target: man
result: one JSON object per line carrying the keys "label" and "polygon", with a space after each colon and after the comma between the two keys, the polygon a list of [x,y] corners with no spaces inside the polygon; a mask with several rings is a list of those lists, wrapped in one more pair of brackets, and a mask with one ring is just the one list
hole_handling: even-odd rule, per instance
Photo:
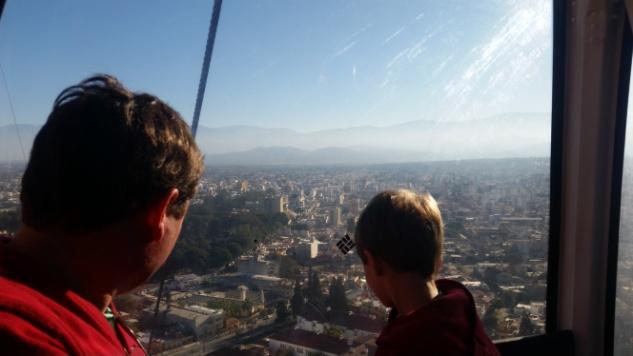
{"label": "man", "polygon": [[443,226],[441,214],[436,201],[429,195],[418,195],[408,190],[384,191],[374,197],[360,215],[355,234],[357,251],[362,260],[368,284],[379,300],[392,310],[389,320],[376,341],[377,347],[376,356],[395,355],[497,356],[498,352],[484,331],[477,314],[472,296],[459,282],[436,278],[442,262]]}
{"label": "man", "polygon": [[[95,355],[144,354],[144,350],[129,330],[119,321],[112,301],[113,297],[131,290],[145,281],[166,261],[178,238],[189,201],[194,195],[203,167],[202,157],[187,126],[178,113],[153,95],[128,91],[115,77],[102,75],[89,78],[63,91],[57,98],[47,121],[35,138],[30,158],[23,177],[21,194],[23,226],[11,241],[0,245],[0,351],[9,354]],[[115,315],[108,320],[104,314]]]}

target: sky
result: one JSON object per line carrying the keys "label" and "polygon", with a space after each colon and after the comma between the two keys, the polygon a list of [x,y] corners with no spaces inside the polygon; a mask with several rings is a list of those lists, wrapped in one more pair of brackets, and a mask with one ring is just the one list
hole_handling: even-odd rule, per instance
{"label": "sky", "polygon": [[[362,1],[224,0],[222,8],[200,124],[211,127],[239,125],[288,128],[303,132],[364,125],[387,126],[416,120],[447,121],[467,121],[506,113],[549,112],[551,105],[552,17],[551,0],[414,1],[366,0]],[[211,0],[168,1],[164,0],[109,1],[85,0],[8,0],[0,25],[0,59],[9,91],[0,86],[0,126],[13,123],[7,97],[11,96],[18,123],[43,124],[57,93],[93,73],[109,73],[119,77],[129,88],[156,94],[177,109],[187,121],[191,121],[212,7]]]}

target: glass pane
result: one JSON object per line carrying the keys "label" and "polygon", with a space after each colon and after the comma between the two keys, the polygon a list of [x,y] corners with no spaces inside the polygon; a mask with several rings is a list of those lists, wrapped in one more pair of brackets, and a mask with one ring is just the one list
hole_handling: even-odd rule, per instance
{"label": "glass pane", "polygon": [[[232,253],[227,246],[223,263],[237,261],[237,272],[250,273],[247,261],[279,262],[286,274],[287,261],[298,265],[298,275],[279,283],[289,289],[288,300],[295,293],[293,279],[299,280],[302,297],[310,293],[309,274],[318,272],[324,296],[336,277],[344,279],[350,321],[359,316],[380,319],[384,312],[366,286],[360,260],[354,255],[342,256],[333,245],[346,233],[351,233],[359,213],[372,196],[383,189],[404,188],[433,194],[440,202],[447,228],[443,277],[456,279],[470,288],[487,331],[495,339],[544,333],[547,245],[549,218],[549,172],[552,30],[552,2],[487,1],[470,4],[463,2],[323,2],[307,4],[292,1],[266,2],[225,2],[220,22],[198,138],[207,156],[208,204],[226,203],[225,214],[255,215],[269,199],[274,201],[274,211],[283,211],[291,222],[264,242]],[[301,311],[296,328],[313,334],[322,331],[306,321],[323,324],[323,317]],[[307,335],[293,334],[283,341],[305,346]],[[281,336],[274,333],[267,344],[275,350]],[[347,331],[349,321],[339,321],[337,327]],[[318,242],[318,251],[313,254],[310,241]],[[230,282],[228,274],[214,279]],[[216,284],[209,289],[217,292],[224,287]],[[198,236],[182,236],[195,242]]]}
{"label": "glass pane", "polygon": [[[305,2],[283,0],[275,1],[224,1],[197,138],[208,164],[199,195],[192,204],[176,248],[160,275],[167,276],[165,317],[155,330],[152,350],[217,351],[305,350],[309,342],[371,350],[388,312],[368,289],[360,260],[353,251],[344,256],[335,245],[344,234],[353,233],[356,219],[371,197],[385,189],[403,188],[430,193],[439,201],[446,227],[444,266],[440,277],[458,280],[470,289],[489,336],[498,339],[544,332],[549,214],[549,175],[552,45],[552,2],[547,0],[427,1],[336,1]],[[187,118],[191,118],[212,6],[211,1],[120,1],[99,3],[68,0],[54,6],[45,1],[9,1],[0,25],[0,57],[9,90],[0,93],[0,151],[0,213],[0,230],[16,230],[17,197],[23,161],[18,136],[28,156],[29,142],[45,118],[55,96],[63,88],[92,73],[105,72],[117,75],[133,89],[148,91],[168,101]],[[119,306],[147,344],[154,318],[152,303],[158,293],[158,277],[137,292],[119,300]],[[8,109],[8,94],[12,98],[17,128]],[[200,325],[186,321],[198,317],[208,321]]]}
{"label": "glass pane", "polygon": [[619,240],[615,314],[615,320],[614,355],[629,355],[633,349],[633,233],[633,151],[631,143],[633,139],[633,134],[631,96],[629,96],[625,142],[625,151],[623,169]]}

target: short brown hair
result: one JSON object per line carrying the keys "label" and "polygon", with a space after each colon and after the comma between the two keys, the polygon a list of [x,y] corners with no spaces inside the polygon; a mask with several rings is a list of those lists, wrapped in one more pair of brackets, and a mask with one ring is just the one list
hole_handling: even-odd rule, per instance
{"label": "short brown hair", "polygon": [[361,214],[355,230],[355,242],[357,246],[357,251],[363,262],[367,262],[363,251],[368,250],[375,256],[388,264],[398,272],[417,272],[424,278],[432,278],[441,264],[444,229],[441,214],[436,201],[431,195],[427,194],[420,195],[408,190],[390,190],[378,194],[370,202]]}
{"label": "short brown hair", "polygon": [[188,201],[194,196],[203,168],[203,160],[187,125],[176,111],[153,95],[128,91],[114,76],[96,75],[62,91],[55,101],[53,109],[34,141],[29,161],[23,176],[21,193],[22,219],[25,224],[38,229],[55,228],[67,231],[81,231],[94,229],[122,220],[154,202],[173,188],[179,189],[178,199],[169,206],[169,214],[179,218],[184,215]]}

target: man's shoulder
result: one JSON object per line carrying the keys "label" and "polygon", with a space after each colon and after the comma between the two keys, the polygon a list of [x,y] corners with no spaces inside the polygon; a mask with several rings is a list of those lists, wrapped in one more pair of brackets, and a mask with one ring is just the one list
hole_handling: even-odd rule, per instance
{"label": "man's shoulder", "polygon": [[65,309],[64,302],[68,302],[67,290],[54,278],[55,274],[50,269],[11,250],[9,243],[0,244],[0,308],[4,311],[27,317],[37,318],[45,315],[53,319],[60,314],[59,310]]}
{"label": "man's shoulder", "polygon": [[15,354],[36,354],[59,355],[67,355],[69,352],[65,345],[57,338],[49,333],[44,329],[11,311],[0,310],[0,343],[5,351],[9,350]]}
{"label": "man's shoulder", "polygon": [[98,351],[103,354],[117,353],[115,336],[110,334],[107,323],[98,310],[72,292],[52,289],[45,292],[23,282],[0,274],[0,344],[5,345],[11,345],[10,350],[17,352],[53,354],[84,353],[88,351]]}
{"label": "man's shoulder", "polygon": [[0,269],[0,308],[4,311],[11,311],[27,313],[36,309],[43,308],[50,309],[50,305],[53,301],[38,290],[20,281],[9,275],[5,274]]}
{"label": "man's shoulder", "polygon": [[22,278],[21,274],[15,272],[16,268],[6,264],[0,257],[0,306],[4,311],[13,310],[21,312],[38,311],[36,312],[51,311],[62,307],[59,300],[64,298],[64,293],[63,289],[55,288],[55,281],[38,283],[34,283],[28,278]]}
{"label": "man's shoulder", "polygon": [[60,323],[59,317],[55,311],[59,308],[55,306],[53,301],[46,297],[38,291],[20,282],[0,274],[0,343],[13,352],[56,354],[67,354],[68,351],[59,337],[62,332],[63,327]]}
{"label": "man's shoulder", "polygon": [[[12,320],[21,320],[20,325],[31,325],[35,328],[42,330],[46,330],[53,333],[61,332],[64,327],[64,322],[72,312],[52,297],[22,282],[0,274],[0,310],[6,315],[12,315]],[[10,323],[6,318],[2,318],[0,324],[6,324]]]}

